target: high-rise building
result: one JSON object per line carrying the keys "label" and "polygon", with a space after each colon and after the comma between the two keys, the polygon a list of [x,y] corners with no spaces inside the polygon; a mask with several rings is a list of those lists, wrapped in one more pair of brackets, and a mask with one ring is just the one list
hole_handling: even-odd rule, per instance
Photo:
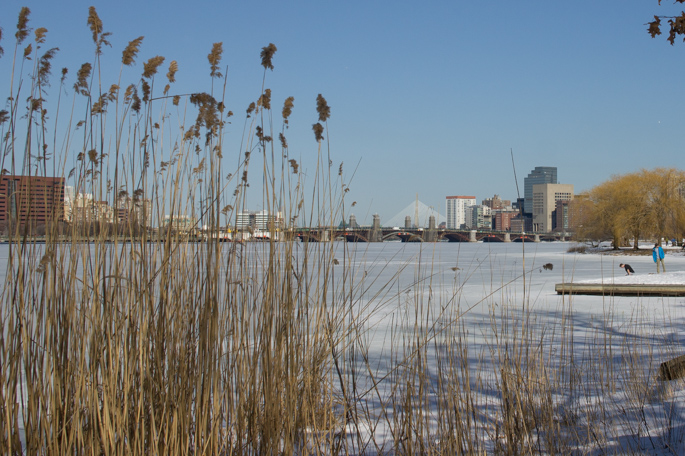
{"label": "high-rise building", "polygon": [[574,194],[574,188],[572,184],[535,184],[533,188],[533,232],[551,232],[556,224],[553,221],[553,214],[558,206],[558,202],[565,201],[572,201]]}
{"label": "high-rise building", "polygon": [[569,215],[569,205],[570,201],[565,200],[557,201],[556,206],[554,213],[552,230],[556,232],[566,232],[570,230]]}
{"label": "high-rise building", "polygon": [[49,221],[61,221],[63,217],[64,193],[64,178],[33,176],[4,175],[0,179],[0,222],[12,222],[23,226],[29,224],[44,225]]}
{"label": "high-rise building", "polygon": [[447,229],[462,229],[466,224],[466,208],[476,204],[476,196],[447,196],[446,199],[447,222],[446,223]]}
{"label": "high-rise building", "polygon": [[557,167],[535,167],[525,179],[524,177],[524,213],[529,215],[533,214],[533,186],[540,184],[557,184]]}
{"label": "high-rise building", "polygon": [[489,206],[481,205],[473,205],[466,208],[466,228],[471,229],[492,229],[492,221],[491,210]]}

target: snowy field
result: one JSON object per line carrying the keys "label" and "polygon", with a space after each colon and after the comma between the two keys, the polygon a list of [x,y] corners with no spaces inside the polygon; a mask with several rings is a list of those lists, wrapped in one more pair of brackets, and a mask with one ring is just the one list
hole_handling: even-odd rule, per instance
{"label": "snowy field", "polygon": [[[685,283],[685,256],[680,248],[666,248],[666,274],[657,274],[651,254],[599,252],[569,253],[572,243],[381,243],[355,244],[336,242],[330,316],[336,342],[334,353],[340,370],[329,372],[341,421],[336,432],[311,431],[309,446],[297,450],[304,455],[312,452],[347,454],[641,454],[652,455],[685,454],[685,385],[682,379],[665,382],[656,380],[660,363],[685,353],[685,297],[633,297],[563,296],[555,293],[555,284],[563,282],[598,281],[620,283]],[[259,251],[265,244],[247,243],[243,252],[259,261]],[[637,273],[627,278],[619,263],[629,263]]]}
{"label": "snowy field", "polygon": [[[368,453],[383,453],[398,436],[403,394],[424,407],[423,432],[429,434],[425,449],[442,453],[444,436],[456,432],[449,420],[469,420],[462,432],[471,443],[458,448],[458,452],[510,452],[515,444],[537,454],[685,454],[685,396],[682,381],[661,382],[656,380],[659,363],[685,353],[684,297],[616,297],[556,295],[554,287],[556,283],[587,281],[623,283],[685,283],[685,257],[679,248],[666,249],[666,274],[657,274],[651,254],[567,253],[572,243],[522,243],[341,244],[335,258],[342,258],[355,274],[354,318],[359,324],[354,337],[350,336],[357,394],[358,424],[347,426],[357,447]],[[447,412],[450,395],[470,404],[454,414]],[[637,273],[627,278],[619,263],[629,263]]]}

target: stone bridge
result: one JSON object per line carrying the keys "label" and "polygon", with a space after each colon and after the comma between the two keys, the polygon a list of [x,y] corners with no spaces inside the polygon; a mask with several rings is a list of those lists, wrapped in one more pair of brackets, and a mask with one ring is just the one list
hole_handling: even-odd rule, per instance
{"label": "stone bridge", "polygon": [[403,242],[476,242],[480,241],[487,242],[533,242],[563,240],[567,238],[569,234],[555,233],[520,233],[505,231],[479,230],[454,230],[442,229],[404,228],[390,227],[345,229],[322,227],[317,228],[296,228],[294,235],[304,242],[324,242],[333,239],[343,239],[349,242],[380,242],[396,240]]}

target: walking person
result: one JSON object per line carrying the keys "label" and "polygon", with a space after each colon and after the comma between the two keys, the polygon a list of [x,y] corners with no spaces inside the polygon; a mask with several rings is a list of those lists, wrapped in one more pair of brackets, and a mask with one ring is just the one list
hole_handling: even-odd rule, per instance
{"label": "walking person", "polygon": [[656,264],[657,272],[659,274],[659,263],[661,265],[662,272],[666,273],[664,263],[664,252],[659,242],[657,242],[652,250],[653,259]]}
{"label": "walking person", "polygon": [[630,275],[634,273],[635,272],[632,267],[628,264],[624,264],[622,263],[618,266],[624,269],[626,273],[626,275]]}

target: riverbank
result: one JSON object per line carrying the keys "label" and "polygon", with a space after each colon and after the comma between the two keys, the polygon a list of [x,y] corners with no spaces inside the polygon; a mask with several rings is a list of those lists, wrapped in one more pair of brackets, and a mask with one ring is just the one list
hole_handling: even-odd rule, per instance
{"label": "riverbank", "polygon": [[[615,250],[610,242],[603,242],[596,246],[588,246],[587,244],[579,243],[569,247],[568,253],[576,253],[597,254],[619,256],[652,256],[653,242],[640,242],[636,251],[632,246],[621,247]],[[662,248],[667,255],[685,256],[685,250],[682,246],[662,245]]]}

